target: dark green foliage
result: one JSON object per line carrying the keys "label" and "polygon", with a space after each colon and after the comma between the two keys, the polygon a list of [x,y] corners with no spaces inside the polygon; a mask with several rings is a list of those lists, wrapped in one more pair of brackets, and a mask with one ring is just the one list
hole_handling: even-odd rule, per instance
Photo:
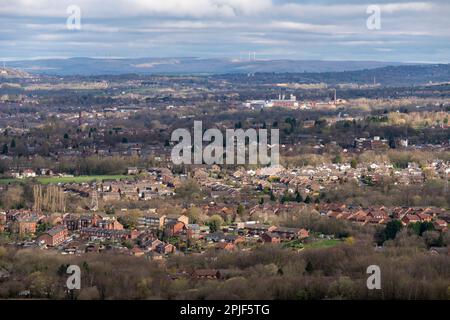
{"label": "dark green foliage", "polygon": [[384,232],[384,240],[388,240],[395,239],[395,238],[397,234],[402,228],[403,227],[401,222],[398,220],[392,220],[387,223]]}

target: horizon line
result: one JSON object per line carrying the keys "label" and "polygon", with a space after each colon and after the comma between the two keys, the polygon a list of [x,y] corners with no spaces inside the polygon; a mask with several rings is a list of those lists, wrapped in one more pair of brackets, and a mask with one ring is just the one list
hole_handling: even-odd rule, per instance
{"label": "horizon line", "polygon": [[304,59],[282,58],[271,58],[251,60],[245,59],[241,59],[230,57],[212,57],[190,56],[141,56],[137,57],[115,56],[105,57],[107,56],[37,56],[35,57],[0,57],[0,61],[5,62],[35,61],[44,60],[61,60],[82,59],[105,60],[122,60],[145,59],[190,59],[213,60],[225,60],[247,62],[289,61],[301,62],[302,61],[308,62],[312,61],[325,62],[363,62],[386,63],[415,64],[450,64],[450,60],[446,62],[442,61],[404,61],[384,60],[362,59]]}

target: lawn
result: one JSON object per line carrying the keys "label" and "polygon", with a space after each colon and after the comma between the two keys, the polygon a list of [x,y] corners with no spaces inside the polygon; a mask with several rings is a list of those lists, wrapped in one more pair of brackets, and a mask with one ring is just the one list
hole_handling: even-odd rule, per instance
{"label": "lawn", "polygon": [[[94,181],[98,181],[100,182],[106,180],[114,180],[123,179],[129,177],[125,175],[95,175],[93,176],[86,176],[64,177],[39,177],[33,178],[38,182],[43,184],[58,183],[78,183]],[[0,179],[0,184],[4,184],[17,183],[34,180],[29,178],[27,179]]]}
{"label": "lawn", "polygon": [[342,243],[342,241],[341,240],[333,239],[321,239],[323,240],[318,240],[304,245],[305,249],[328,248],[331,247],[333,247]]}

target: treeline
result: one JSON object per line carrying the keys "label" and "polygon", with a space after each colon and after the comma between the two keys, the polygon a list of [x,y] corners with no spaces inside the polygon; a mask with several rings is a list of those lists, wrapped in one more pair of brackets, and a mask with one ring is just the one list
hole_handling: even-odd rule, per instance
{"label": "treeline", "polygon": [[344,153],[341,148],[331,144],[324,145],[325,151],[319,155],[312,152],[311,148],[300,148],[300,154],[288,154],[281,157],[281,161],[284,166],[291,167],[314,166],[323,164],[340,163],[349,163],[355,167],[358,165],[368,165],[374,163],[386,163],[391,164],[396,168],[407,168],[409,163],[416,163],[422,167],[426,166],[430,162],[435,160],[450,161],[450,152],[446,151],[433,151],[411,150],[391,149],[387,151],[373,151],[371,150],[360,153]]}
{"label": "treeline", "polygon": [[340,184],[336,189],[327,190],[323,196],[320,202],[335,203],[343,203],[355,205],[359,205],[366,207],[373,205],[396,206],[431,206],[447,208],[450,207],[450,193],[443,180],[430,180],[420,185],[396,185],[389,181],[384,181],[380,185],[374,186],[360,186],[353,182],[348,182]]}
{"label": "treeline", "polygon": [[56,173],[66,173],[76,175],[112,175],[125,174],[128,167],[135,166],[147,168],[155,165],[155,162],[150,158],[141,158],[134,156],[88,156],[86,157],[61,157],[56,161],[50,159],[39,157],[35,157],[31,159],[25,158],[19,158],[12,160],[0,160],[0,173],[5,173],[10,169],[30,168],[35,170],[43,168],[51,169]]}
{"label": "treeline", "polygon": [[[278,83],[325,83],[332,85],[344,83],[373,84],[374,80],[380,81],[382,85],[399,87],[400,86],[410,86],[422,84],[431,81],[435,83],[444,82],[448,81],[450,74],[450,65],[444,64],[436,65],[411,65],[389,66],[371,69],[337,72],[324,72],[314,73],[310,72],[300,73],[256,73],[250,78],[252,82],[260,85]],[[247,74],[226,74],[213,76],[214,78],[223,79],[237,83],[246,83],[250,82]]]}
{"label": "treeline", "polygon": [[[224,253],[218,254],[211,252],[203,256],[178,256],[168,260],[165,268],[146,259],[108,253],[77,256],[64,256],[49,252],[0,248],[0,269],[7,271],[11,276],[2,282],[0,289],[0,298],[17,298],[20,292],[29,289],[32,298],[64,299],[68,297],[63,287],[68,276],[65,272],[70,263],[81,267],[82,288],[73,295],[78,299],[265,299],[449,299],[450,257],[446,255],[432,255],[418,244],[415,236],[402,233],[381,251],[375,250],[371,242],[360,238],[352,244],[343,244],[329,249],[307,249],[299,253],[279,246],[266,245],[249,252]],[[369,265],[378,265],[381,270],[381,290],[368,290],[366,285],[367,275],[366,270]],[[199,269],[220,269],[223,278],[218,280],[195,280],[188,275]]]}

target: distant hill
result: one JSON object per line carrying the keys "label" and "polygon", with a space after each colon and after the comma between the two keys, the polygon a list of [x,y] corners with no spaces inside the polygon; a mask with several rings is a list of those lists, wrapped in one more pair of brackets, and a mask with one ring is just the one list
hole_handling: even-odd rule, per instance
{"label": "distant hill", "polygon": [[[360,85],[377,83],[386,86],[401,86],[422,85],[450,83],[450,64],[428,64],[424,65],[411,65],[389,66],[380,68],[338,72],[316,72],[294,73],[257,73],[252,75],[251,82],[256,83],[264,84],[275,83],[325,83],[329,85],[346,84],[352,83]],[[221,78],[244,78],[244,75],[234,74],[225,74],[215,76]]]}
{"label": "distant hill", "polygon": [[142,75],[165,74],[181,74],[208,75],[224,78],[243,78],[250,74],[252,83],[325,83],[332,85],[345,83],[366,84],[371,84],[375,81],[386,86],[401,86],[420,85],[432,83],[445,83],[450,82],[450,64],[409,64],[368,61],[311,61],[289,60],[260,60],[252,61],[221,59],[175,58],[102,59],[82,58],[72,58],[68,59],[53,59],[16,61],[8,62],[8,68],[0,70],[0,78],[28,77],[32,74],[37,74],[55,76],[86,76],[136,74]]}
{"label": "distant hill", "polygon": [[445,83],[450,81],[450,64],[435,64],[427,65],[414,65],[390,66],[368,70],[361,70],[345,72],[319,74],[321,75],[314,75],[329,84],[348,83],[371,84],[374,80],[382,85],[389,86],[414,85],[419,85],[433,83]]}
{"label": "distant hill", "polygon": [[111,75],[135,73],[140,74],[208,74],[241,73],[272,72],[278,73],[291,72],[332,72],[351,71],[365,69],[371,69],[395,65],[401,65],[401,63],[392,62],[360,61],[312,61],[290,60],[248,60],[185,58],[151,58],[117,59],[69,58],[71,59],[56,59],[28,60],[8,62],[9,67],[20,69],[30,73],[50,75]]}

